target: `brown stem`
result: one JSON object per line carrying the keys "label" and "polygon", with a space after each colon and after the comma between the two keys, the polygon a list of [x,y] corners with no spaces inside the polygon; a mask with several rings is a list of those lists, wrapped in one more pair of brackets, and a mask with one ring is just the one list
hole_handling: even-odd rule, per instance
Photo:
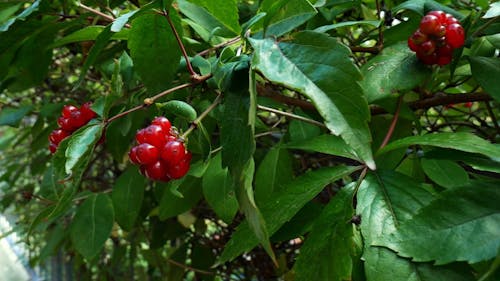
{"label": "brown stem", "polygon": [[378,44],[377,46],[371,47],[350,47],[351,51],[354,52],[361,52],[374,54],[378,54],[381,50],[380,46]]}
{"label": "brown stem", "polygon": [[173,32],[178,44],[181,51],[185,59],[188,70],[191,75],[192,79],[198,79],[199,75],[195,72],[192,66],[188,55],[182,42],[182,40],[179,35],[169,15],[169,11],[164,9],[163,14],[167,20]]}
{"label": "brown stem", "polygon": [[207,275],[213,275],[216,273],[212,272],[203,270],[195,268],[192,267],[176,261],[171,259],[167,259],[168,262],[178,267],[191,271],[202,274]]}
{"label": "brown stem", "polygon": [[294,119],[298,120],[315,125],[321,127],[326,128],[326,126],[322,123],[315,120],[311,119],[301,116],[286,112],[278,110],[264,106],[260,105],[257,105],[257,109],[274,113],[280,115],[288,117]]}
{"label": "brown stem", "polygon": [[385,137],[382,143],[379,148],[380,149],[381,149],[387,145],[390,139],[391,138],[397,123],[398,117],[399,119],[399,114],[401,109],[402,101],[403,96],[400,96],[398,100],[398,104],[389,128]]}
{"label": "brown stem", "polygon": [[[97,15],[103,18],[107,21],[110,22],[112,22],[116,19],[111,16],[110,16],[92,8],[85,5],[81,3],[78,3],[78,6],[83,9],[87,11]],[[129,28],[131,27],[129,23],[125,24],[125,27]]]}
{"label": "brown stem", "polygon": [[235,37],[225,42],[223,42],[201,52],[197,53],[198,56],[203,56],[207,54],[212,51],[214,51],[218,49],[235,43],[240,41],[241,39],[241,37],[237,36],[239,37]]}
{"label": "brown stem", "polygon": [[500,134],[500,127],[498,123],[498,121],[493,111],[489,102],[487,101],[486,100],[485,104],[488,112],[491,118],[495,128],[496,128],[497,134]]}
{"label": "brown stem", "polygon": [[222,94],[220,92],[212,104],[193,121],[188,129],[182,134],[180,138],[183,139],[185,139],[194,129],[198,127],[199,123],[219,104],[222,98]]}

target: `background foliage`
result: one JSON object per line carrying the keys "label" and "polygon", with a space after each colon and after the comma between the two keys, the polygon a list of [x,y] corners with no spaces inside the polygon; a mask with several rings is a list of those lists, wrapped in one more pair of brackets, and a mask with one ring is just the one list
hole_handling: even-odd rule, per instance
{"label": "background foliage", "polygon": [[[500,218],[500,130],[499,119],[500,86],[500,5],[492,1],[418,0],[401,1],[271,0],[81,1],[9,1],[0,1],[0,208],[18,214],[16,229],[30,248],[32,265],[45,263],[53,254],[62,254],[81,280],[499,280]],[[165,115],[187,136],[188,149],[193,152],[192,168],[186,177],[167,183],[147,181],[128,160],[127,151],[133,146],[135,132],[159,115]],[[406,39],[416,30],[422,16],[430,10],[444,10],[458,18],[466,31],[466,46],[455,51],[452,64],[442,67],[424,66],[406,46]],[[98,117],[63,141],[54,155],[48,152],[48,139],[64,104],[79,105],[91,100]]]}

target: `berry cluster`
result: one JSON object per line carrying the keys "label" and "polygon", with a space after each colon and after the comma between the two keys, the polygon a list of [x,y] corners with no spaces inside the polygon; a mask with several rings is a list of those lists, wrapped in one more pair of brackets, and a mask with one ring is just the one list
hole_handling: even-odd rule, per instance
{"label": "berry cluster", "polygon": [[178,136],[177,132],[171,125],[170,121],[164,117],[156,117],[149,126],[140,130],[136,134],[136,140],[138,144],[131,149],[129,153],[130,160],[135,164],[140,165],[140,170],[142,174],[151,179],[154,180],[167,182],[172,179],[178,179],[184,176],[188,171],[190,167],[191,153],[186,150],[184,143]]}
{"label": "berry cluster", "polygon": [[75,131],[86,124],[97,115],[90,107],[92,103],[88,102],[78,108],[72,105],[65,105],[60,116],[57,121],[59,128],[53,130],[49,136],[49,151],[54,154],[60,142],[65,138],[71,135]]}
{"label": "berry cluster", "polygon": [[464,45],[465,34],[464,30],[456,18],[442,11],[431,11],[421,19],[419,28],[408,40],[408,45],[411,50],[415,52],[418,58],[424,63],[430,65],[437,64],[441,66],[451,63],[452,57],[453,49],[459,48]]}

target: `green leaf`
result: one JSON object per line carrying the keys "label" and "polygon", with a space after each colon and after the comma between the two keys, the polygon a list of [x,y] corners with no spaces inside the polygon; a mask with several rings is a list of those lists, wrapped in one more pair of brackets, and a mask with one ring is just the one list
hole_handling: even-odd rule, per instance
{"label": "green leaf", "polygon": [[496,2],[491,4],[490,3],[490,8],[487,10],[485,14],[482,18],[492,18],[500,16],[500,3]]}
{"label": "green leaf", "polygon": [[[322,168],[314,171],[310,171],[292,181],[284,188],[279,192],[273,193],[269,200],[264,203],[260,208],[262,215],[266,221],[267,228],[270,235],[274,234],[281,226],[292,218],[304,205],[315,197],[326,185],[352,173],[360,168],[354,167],[337,166],[335,167]],[[259,241],[255,236],[249,226],[247,221],[243,221],[238,227],[227,244],[218,261],[219,264],[233,259],[244,252],[248,251],[258,245]]]}
{"label": "green leaf", "polygon": [[316,107],[323,118],[328,129],[336,135],[340,135],[353,149],[359,157],[371,168],[375,168],[370,145],[371,138],[367,124],[370,115],[367,103],[362,94],[362,90],[357,82],[360,78],[360,73],[349,57],[350,53],[349,49],[333,38],[321,33],[309,32],[300,32],[292,40],[279,43],[271,39],[255,40],[257,39],[249,39],[255,51],[251,66],[258,70],[270,81],[281,84],[298,91],[308,97]]}
{"label": "green leaf", "polygon": [[269,150],[269,151],[261,162],[257,170],[255,178],[255,197],[256,201],[259,206],[269,198],[273,192],[276,192],[286,186],[293,178],[292,159],[287,150],[279,147],[275,147]]}
{"label": "green leaf", "polygon": [[46,244],[40,251],[39,259],[44,260],[51,256],[55,255],[57,250],[64,238],[66,238],[67,234],[68,234],[66,230],[67,229],[64,229],[62,224],[56,224],[46,235],[46,239],[47,243]]}
{"label": "green leaf", "polygon": [[135,223],[141,209],[144,194],[145,184],[145,178],[138,174],[136,168],[129,168],[117,179],[113,187],[112,198],[117,223],[126,231],[130,231]]}
{"label": "green leaf", "polygon": [[241,33],[241,28],[239,24],[238,5],[238,0],[189,0],[193,3],[204,8],[226,28],[237,34]]}
{"label": "green leaf", "polygon": [[97,37],[94,44],[91,48],[86,59],[82,68],[81,73],[78,80],[73,88],[74,89],[78,88],[85,78],[87,72],[90,68],[96,61],[99,55],[104,49],[107,45],[113,34],[110,29],[112,25],[108,25]]}
{"label": "green leaf", "polygon": [[137,12],[142,11],[139,9],[127,13],[120,16],[114,20],[111,26],[111,31],[114,32],[119,32],[127,23]]}
{"label": "green leaf", "polygon": [[85,127],[72,135],[68,143],[68,146],[65,153],[66,159],[65,166],[65,170],[67,174],[73,174],[75,170],[81,168],[82,165],[85,165],[94,149],[95,145],[100,138],[102,133],[103,127],[101,124],[92,124],[86,127]]}
{"label": "green leaf", "polygon": [[[259,12],[262,13],[267,13],[262,24],[265,29],[265,35],[278,37],[286,33],[291,31],[316,15],[317,11],[311,4],[309,1],[301,0],[283,0],[279,1],[273,0],[263,0]],[[255,25],[256,26],[255,30],[259,30],[260,22]],[[257,36],[262,37],[262,33]]]}
{"label": "green leaf", "polygon": [[[216,15],[212,14],[204,8],[184,0],[177,0],[180,11],[194,22],[206,29],[213,35],[228,37],[238,36],[240,29],[239,25],[235,25],[234,18],[234,7],[231,5],[236,1],[231,0],[227,8],[223,8],[226,4],[219,5],[216,9]],[[219,12],[223,10],[231,11],[226,20],[223,15]],[[199,0],[197,1],[209,3],[206,5],[212,6],[209,1]],[[216,2],[226,2],[223,0],[217,0]],[[219,16],[223,19],[217,17]]]}
{"label": "green leaf", "polygon": [[476,57],[469,57],[472,73],[474,78],[488,94],[498,101],[500,101],[500,85],[498,82],[498,77],[500,77],[500,58]]}
{"label": "green leaf", "polygon": [[191,209],[202,198],[201,185],[201,179],[189,175],[181,179],[169,182],[167,185],[163,185],[162,188],[169,189],[179,189],[179,191],[182,195],[182,199],[171,192],[167,190],[164,191],[159,204],[159,219],[164,220],[176,216],[185,212]]}
{"label": "green leaf", "polygon": [[492,144],[485,140],[470,133],[464,132],[455,132],[453,133],[444,133],[428,134],[420,136],[413,136],[399,139],[390,143],[386,146],[378,151],[376,155],[380,155],[395,149],[407,147],[413,145],[436,146],[434,147],[448,148],[468,152],[482,154],[495,160],[500,162],[500,146],[496,144]]}
{"label": "green leaf", "polygon": [[62,46],[71,43],[85,41],[96,40],[97,36],[106,28],[103,26],[87,26],[72,33],[54,42],[54,43],[50,46],[54,48]]}
{"label": "green leaf", "polygon": [[[149,92],[153,93],[161,91],[171,87],[171,82],[177,70],[180,61],[181,53],[177,42],[173,32],[164,16],[156,14],[144,14],[134,19],[132,23],[132,27],[129,34],[128,46],[131,51],[131,56],[133,60],[135,69],[142,79]],[[183,30],[179,26],[179,20],[175,10],[171,9],[170,15],[179,33]]]}
{"label": "green leaf", "polygon": [[28,113],[32,111],[33,107],[32,105],[25,105],[17,108],[9,107],[3,107],[0,112],[0,126],[6,125],[14,127],[18,127],[21,121]]}
{"label": "green leaf", "polygon": [[[364,262],[366,276],[368,281],[385,281],[389,280],[394,281],[471,281],[476,280],[474,277],[470,268],[467,264],[457,264],[442,266],[434,266],[429,263],[415,263],[411,262],[407,259],[399,257],[393,252],[385,248],[379,247],[365,247]],[[392,270],[384,270],[389,268]]]}
{"label": "green leaf", "polygon": [[466,261],[470,264],[488,260],[496,257],[500,246],[500,207],[498,203],[500,199],[500,191],[497,183],[491,183],[475,181],[467,185],[442,192],[439,198],[422,208],[409,220],[404,223],[390,236],[380,237],[374,240],[374,244],[387,247],[395,251],[401,256],[410,257],[415,261],[435,261],[435,264],[444,264],[456,261]]}
{"label": "green leaf", "polygon": [[376,20],[363,20],[361,21],[346,21],[334,24],[322,26],[315,29],[314,30],[314,31],[319,32],[328,32],[328,31],[342,27],[352,26],[363,25],[369,25],[373,27],[379,27],[381,23],[380,21]]}
{"label": "green leaf", "polygon": [[325,134],[326,135],[321,135],[311,139],[296,142],[292,142],[282,145],[282,147],[290,149],[298,149],[308,151],[318,152],[331,155],[335,155],[344,157],[360,161],[356,155],[352,150],[345,142],[342,138],[333,135]]}
{"label": "green leaf", "polygon": [[361,68],[364,78],[361,84],[364,89],[365,95],[369,103],[382,99],[387,98],[399,91],[409,90],[421,84],[431,75],[431,71],[423,64],[418,62],[415,53],[409,50],[406,43],[400,43],[385,48],[381,53],[372,59]]}
{"label": "green leaf", "polygon": [[18,20],[24,20],[28,17],[34,12],[38,10],[41,2],[43,2],[41,0],[37,0],[31,5],[18,15],[10,19],[1,25],[0,26],[0,32],[4,32],[8,30],[9,30],[10,26],[16,22]]}
{"label": "green leaf", "polygon": [[183,101],[177,100],[172,100],[164,103],[158,104],[157,105],[157,106],[162,112],[166,112],[170,114],[173,114],[179,117],[188,121],[194,121],[197,117],[197,113],[195,109],[189,104]]}
{"label": "green leaf", "polygon": [[225,222],[230,224],[237,212],[239,207],[236,198],[235,192],[233,188],[232,181],[227,168],[222,168],[221,154],[220,153],[211,159],[206,172],[203,177],[202,181],[203,193],[207,202],[213,209],[217,215],[219,217]]}
{"label": "green leaf", "polygon": [[438,184],[444,187],[451,188],[464,185],[469,181],[468,173],[459,165],[456,162],[448,160],[439,160],[426,158],[422,158],[421,162],[423,170],[428,177],[433,181]]}
{"label": "green leaf", "polygon": [[[298,120],[293,119],[290,122],[288,133],[289,132],[291,142],[295,142],[307,139],[313,139],[321,133],[321,129],[318,126],[311,124]],[[311,116],[306,115],[302,110],[296,110],[295,114],[308,118]]]}
{"label": "green leaf", "polygon": [[114,221],[114,212],[111,200],[106,194],[93,194],[85,200],[85,202],[80,206],[78,208],[71,224],[70,234],[72,243],[77,251],[88,260],[92,259],[100,252],[103,247],[105,242],[111,233]]}
{"label": "green leaf", "polygon": [[294,266],[294,270],[296,275],[295,280],[299,281],[322,280],[326,281],[347,280],[351,280],[351,274],[353,267],[353,225],[349,222],[354,214],[352,201],[354,188],[352,184],[350,187],[345,187],[338,192],[324,209],[320,216],[316,220],[311,231],[307,237],[304,244],[300,249],[300,253]]}

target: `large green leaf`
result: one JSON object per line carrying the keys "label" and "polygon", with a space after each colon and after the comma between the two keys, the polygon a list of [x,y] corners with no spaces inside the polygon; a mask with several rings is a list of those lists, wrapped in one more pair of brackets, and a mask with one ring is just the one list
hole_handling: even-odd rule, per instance
{"label": "large green leaf", "polygon": [[500,85],[498,82],[498,77],[500,77],[500,58],[495,58],[481,57],[475,56],[475,57],[469,57],[473,77],[481,86],[488,94],[498,101],[500,101]]}
{"label": "large green leaf", "polygon": [[[170,88],[172,79],[177,71],[180,61],[181,53],[174,34],[165,17],[158,14],[145,14],[135,18],[132,22],[132,27],[129,34],[128,46],[131,51],[131,56],[133,60],[135,69],[142,79],[149,92],[154,93]],[[178,17],[175,10],[171,9],[170,15],[176,26],[178,32],[182,31],[178,23]]]}
{"label": "large green leaf", "polygon": [[33,105],[25,105],[17,108],[9,107],[3,107],[1,111],[0,112],[0,126],[5,125],[16,127],[18,127],[22,119],[33,109]]}
{"label": "large green leaf", "polygon": [[38,10],[40,6],[41,0],[37,0],[31,5],[22,12],[14,17],[8,20],[0,26],[0,32],[4,32],[8,30],[12,24],[13,24],[18,20],[24,20],[28,17],[33,13]]}
{"label": "large green leaf", "polygon": [[131,230],[138,216],[141,209],[144,194],[145,184],[145,178],[137,173],[137,169],[133,168],[129,168],[117,179],[113,187],[112,196],[113,205],[117,222],[123,229],[127,231]]}
{"label": "large green leaf", "polygon": [[79,206],[71,225],[70,236],[76,250],[88,260],[90,260],[98,254],[111,233],[114,221],[114,212],[111,200],[106,194],[93,194],[84,201],[83,205]]}
{"label": "large green leaf", "polygon": [[401,224],[397,231],[388,236],[374,238],[374,244],[388,247],[404,257],[410,257],[415,261],[433,261],[437,264],[444,264],[456,261],[465,261],[472,263],[489,260],[497,256],[500,245],[500,203],[500,191],[498,187],[498,182],[492,183],[474,181],[465,186],[448,190],[440,194],[439,198],[421,209],[409,220]]}
{"label": "large green leaf", "polygon": [[336,40],[324,34],[312,32],[302,32],[295,35],[293,40],[278,43],[272,39],[249,39],[255,50],[252,66],[264,75],[269,80],[296,90],[311,99],[313,103],[323,118],[328,129],[336,135],[340,135],[364,162],[371,168],[375,168],[370,145],[371,137],[368,129],[367,122],[370,118],[368,106],[358,82],[361,77],[358,70],[349,57],[350,53],[349,49]]}
{"label": "large green leaf", "polygon": [[[330,167],[308,172],[292,181],[278,193],[273,193],[269,200],[262,205],[260,209],[265,220],[270,235],[276,232],[283,224],[289,220],[308,202],[312,199],[328,184],[350,174],[360,168],[354,167],[337,166],[335,167]],[[255,236],[249,226],[248,222],[244,221],[233,234],[230,241],[226,245],[226,247],[220,257],[218,262],[221,263],[232,260],[242,253],[250,250],[260,242]]]}
{"label": "large green leaf", "polygon": [[265,27],[265,36],[280,36],[290,31],[304,23],[311,18],[317,13],[316,9],[312,6],[310,2],[306,0],[282,0],[278,1],[274,0],[263,0],[259,10],[260,13],[265,13],[266,15],[262,24],[257,23],[253,29],[257,30],[261,27]]}
{"label": "large green leaf", "polygon": [[383,52],[373,58],[361,68],[364,78],[361,84],[364,89],[365,95],[369,103],[386,98],[399,91],[409,90],[419,85],[432,74],[431,72],[424,64],[417,62],[416,54],[409,50],[406,43],[401,43],[384,48]]}
{"label": "large green leaf", "polygon": [[500,162],[500,146],[496,144],[493,144],[473,134],[465,132],[455,132],[453,133],[443,133],[429,134],[418,136],[413,136],[399,139],[390,143],[386,146],[378,151],[377,155],[386,153],[395,149],[407,147],[413,145],[419,145],[432,146],[444,148],[449,148],[466,152],[477,153],[484,155]]}
{"label": "large green leaf", "polygon": [[220,153],[211,159],[206,172],[203,177],[202,183],[204,196],[207,202],[221,219],[227,223],[230,223],[238,210],[238,204],[230,175],[227,168],[222,168],[221,156]]}
{"label": "large green leaf", "polygon": [[73,174],[75,170],[81,168],[81,166],[85,165],[94,149],[95,145],[100,138],[102,133],[103,128],[102,124],[92,124],[74,133],[71,137],[68,143],[68,146],[65,153],[66,158],[65,166],[65,170],[67,174]]}
{"label": "large green leaf", "polygon": [[236,34],[238,34],[241,32],[241,28],[239,24],[238,5],[237,7],[238,1],[234,0],[188,0],[204,8],[222,24],[226,28],[232,31]]}
{"label": "large green leaf", "polygon": [[[203,7],[196,5],[185,0],[179,0],[177,1],[180,11],[194,22],[198,24],[209,31],[211,35],[216,35],[226,37],[232,37],[238,35],[240,28],[237,24],[237,17],[235,23],[234,19],[238,16],[234,14],[234,7],[231,5],[236,1],[230,0],[229,5],[225,4],[219,4],[217,8],[212,4],[205,0],[197,0],[197,2],[202,2],[207,4],[214,12],[213,14]],[[222,10],[229,13],[227,18],[224,17]],[[222,0],[215,1],[216,2],[227,2]],[[223,7],[227,5],[229,7]]]}
{"label": "large green leaf", "polygon": [[282,149],[278,147],[275,147],[270,150],[261,162],[257,170],[255,178],[255,198],[258,206],[270,197],[273,192],[276,192],[286,186],[293,178],[292,160],[290,155],[286,149]]}
{"label": "large green leaf", "polygon": [[[165,189],[159,203],[159,219],[164,220],[179,215],[191,209],[202,198],[201,185],[201,180],[202,179],[188,175],[181,179],[172,181],[165,185],[160,186]],[[182,198],[169,191],[168,189],[173,190],[179,189],[179,191],[182,195]]]}
{"label": "large green leaf", "polygon": [[296,276],[294,280],[301,281],[319,280],[326,281],[335,281],[350,280],[353,266],[352,255],[353,257],[353,225],[349,222],[354,214],[352,201],[353,195],[353,184],[349,187],[346,187],[336,194],[316,220],[304,244],[300,249],[300,253],[294,266]]}
{"label": "large green leaf", "polygon": [[448,160],[423,158],[422,157],[421,162],[423,170],[428,177],[433,181],[438,184],[444,187],[455,187],[464,185],[469,179],[467,172],[458,164],[456,162]]}
{"label": "large green leaf", "polygon": [[325,134],[311,139],[300,141],[291,142],[286,144],[282,145],[282,147],[290,149],[298,149],[303,150],[323,153],[331,155],[335,155],[344,157],[360,161],[356,155],[352,150],[345,142],[342,138],[329,134]]}

